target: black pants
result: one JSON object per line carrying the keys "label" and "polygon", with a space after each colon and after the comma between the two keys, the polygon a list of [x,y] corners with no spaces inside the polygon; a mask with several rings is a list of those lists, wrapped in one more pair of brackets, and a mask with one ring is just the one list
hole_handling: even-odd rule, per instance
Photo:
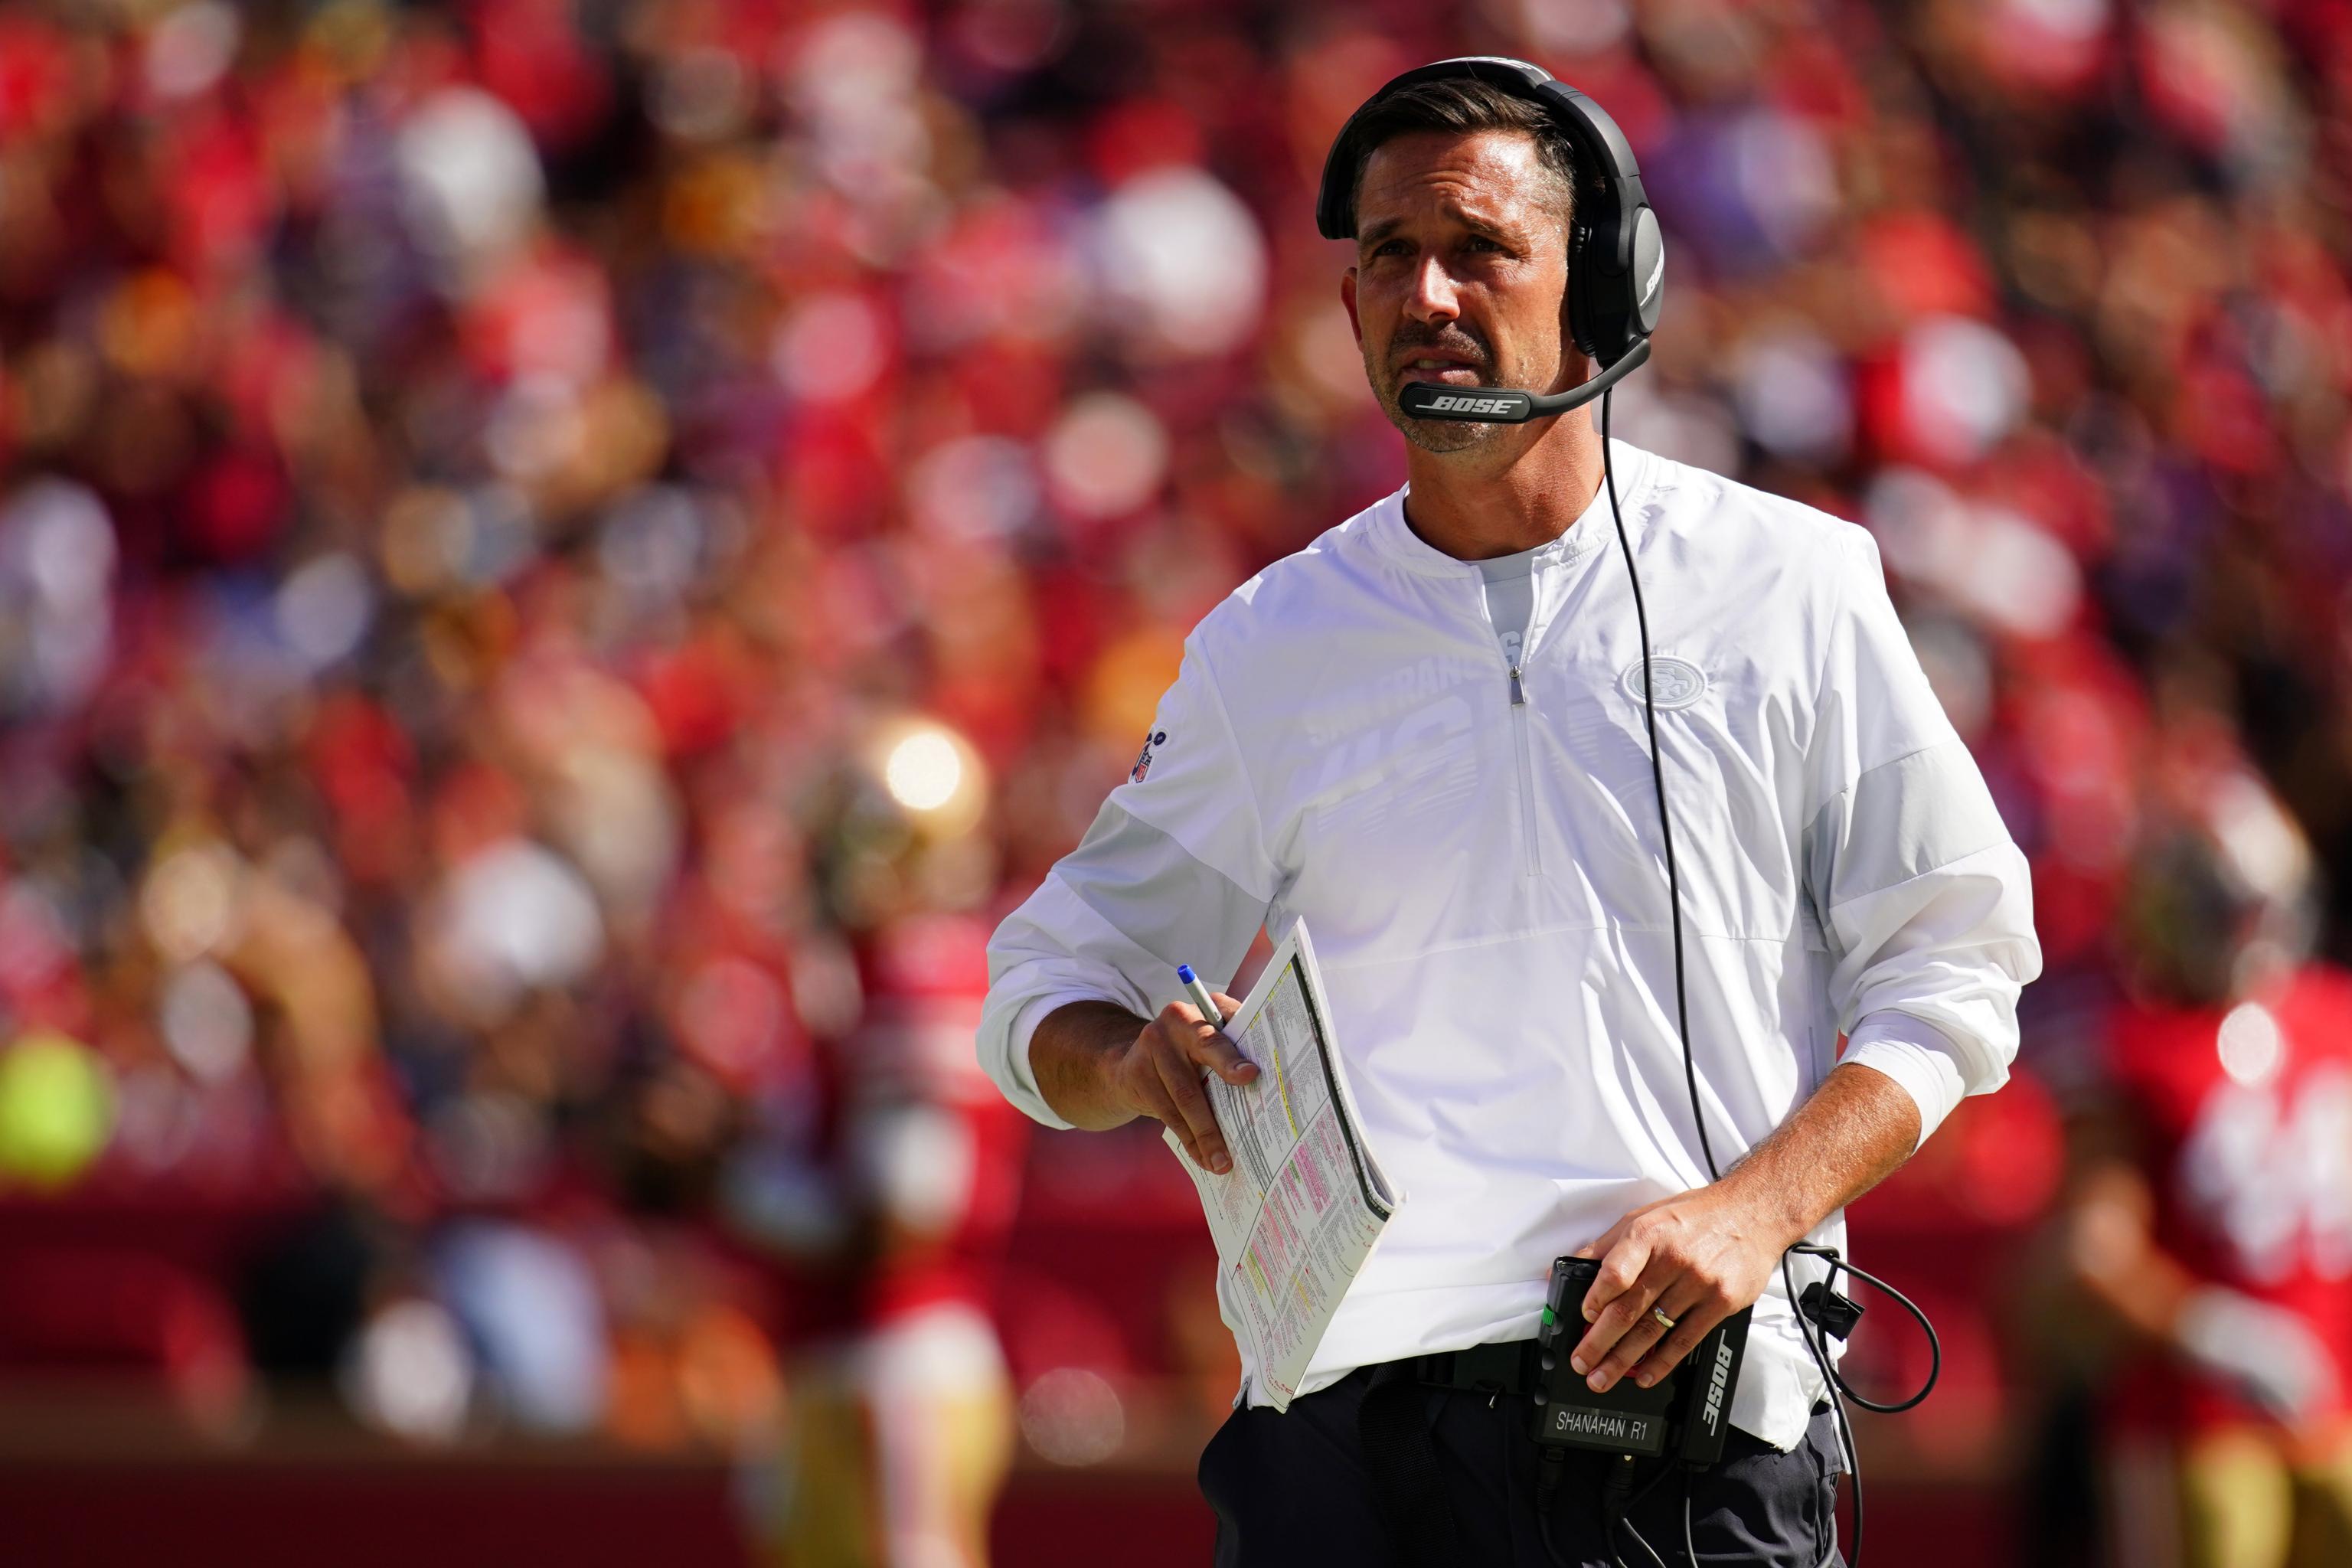
{"label": "black pants", "polygon": [[[1325,1562],[1357,1568],[1409,1568],[1384,1523],[1358,1436],[1358,1414],[1370,1374],[1363,1368],[1329,1388],[1295,1400],[1286,1414],[1248,1406],[1234,1411],[1204,1449],[1198,1471],[1200,1487],[1217,1515],[1215,1568],[1289,1568]],[[1843,1468],[1832,1416],[1822,1414],[1793,1452],[1784,1454],[1734,1428],[1722,1462],[1691,1477],[1692,1532],[1700,1565],[1802,1568],[1834,1563],[1834,1476]],[[1553,1568],[1538,1532],[1535,1507],[1538,1463],[1525,1403],[1433,1387],[1424,1389],[1442,1480],[1452,1505],[1460,1544],[1447,1568]],[[1563,1562],[1583,1568],[1646,1568],[1650,1561],[1622,1531],[1613,1547],[1602,1524],[1601,1491],[1611,1456],[1572,1455],[1553,1506],[1552,1538]],[[1669,1566],[1683,1563],[1684,1476],[1672,1473],[1633,1504],[1625,1520]],[[1633,1482],[1636,1493],[1658,1472],[1660,1461],[1641,1460]]]}

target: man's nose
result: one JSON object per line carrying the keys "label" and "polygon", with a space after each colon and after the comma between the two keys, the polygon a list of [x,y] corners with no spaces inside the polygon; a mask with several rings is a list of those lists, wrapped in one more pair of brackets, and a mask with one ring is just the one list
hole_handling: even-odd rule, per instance
{"label": "man's nose", "polygon": [[1432,256],[1423,258],[1417,268],[1406,306],[1407,313],[1416,320],[1425,322],[1449,321],[1458,317],[1459,311],[1455,283],[1439,258]]}

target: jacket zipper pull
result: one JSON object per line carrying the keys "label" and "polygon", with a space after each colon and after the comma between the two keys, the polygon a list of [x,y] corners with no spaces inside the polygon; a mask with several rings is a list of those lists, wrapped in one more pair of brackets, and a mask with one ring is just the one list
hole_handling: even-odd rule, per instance
{"label": "jacket zipper pull", "polygon": [[1524,705],[1524,698],[1520,668],[1514,664],[1509,671],[1511,697],[1510,700],[1513,705]]}

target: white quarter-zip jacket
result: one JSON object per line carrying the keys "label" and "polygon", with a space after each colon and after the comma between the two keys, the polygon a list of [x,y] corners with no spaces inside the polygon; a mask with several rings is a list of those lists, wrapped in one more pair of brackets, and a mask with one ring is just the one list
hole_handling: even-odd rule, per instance
{"label": "white quarter-zip jacket", "polygon": [[[1598,1237],[1629,1209],[1707,1182],[1685,1080],[1663,847],[1643,718],[1642,645],[1605,489],[1559,540],[1498,565],[1454,560],[1413,533],[1398,491],[1246,582],[1195,628],[1136,764],[1076,847],[994,933],[979,1059],[1012,1102],[1046,1125],[1067,1126],[1039,1094],[1027,1055],[1037,1022],[1067,1002],[1100,998],[1148,1017],[1179,996],[1178,963],[1224,989],[1262,924],[1277,937],[1303,917],[1315,936],[1339,1043],[1374,1152],[1405,1200],[1339,1307],[1301,1385],[1309,1393],[1362,1364],[1534,1335],[1551,1260]],[[1924,1139],[1963,1096],[1998,1088],[2016,1051],[2015,998],[2040,968],[2026,865],[1922,671],[1886,595],[1874,541],[1856,525],[1617,442],[1610,450],[1654,635],[1657,726],[1681,887],[1691,1048],[1714,1155],[1725,1168],[1774,1129],[1841,1058],[1886,1073],[1917,1101]],[[1735,1425],[1789,1450],[1822,1391],[1777,1275],[1758,1310],[1732,1411]],[[1812,1238],[1843,1246],[1842,1213]]]}

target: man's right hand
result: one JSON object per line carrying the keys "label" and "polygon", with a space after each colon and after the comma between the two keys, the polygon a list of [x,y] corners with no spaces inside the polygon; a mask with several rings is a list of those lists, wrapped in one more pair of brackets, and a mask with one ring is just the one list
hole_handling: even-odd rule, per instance
{"label": "man's right hand", "polygon": [[[1203,1168],[1221,1174],[1232,1169],[1230,1156],[1202,1086],[1202,1072],[1205,1068],[1236,1087],[1255,1081],[1260,1070],[1189,1003],[1171,1002],[1121,1050],[1104,1054],[1102,1068],[1109,1099],[1130,1112],[1158,1119],[1172,1130],[1189,1155]],[[1241,1004],[1222,993],[1212,993],[1221,1011],[1229,1018]]]}
{"label": "man's right hand", "polygon": [[[1205,1170],[1220,1173],[1232,1169],[1225,1144],[1202,1085],[1203,1071],[1213,1071],[1233,1086],[1255,1082],[1259,1069],[1187,1002],[1172,1002],[1150,1022],[1111,1002],[1077,999],[1057,1007],[1035,1026],[1029,1044],[1029,1064],[1046,1103],[1071,1125],[1090,1130],[1110,1129],[1146,1115],[1170,1127],[1189,1155]],[[1241,1004],[1230,995],[1213,992],[1215,1002],[1229,1018]]]}

